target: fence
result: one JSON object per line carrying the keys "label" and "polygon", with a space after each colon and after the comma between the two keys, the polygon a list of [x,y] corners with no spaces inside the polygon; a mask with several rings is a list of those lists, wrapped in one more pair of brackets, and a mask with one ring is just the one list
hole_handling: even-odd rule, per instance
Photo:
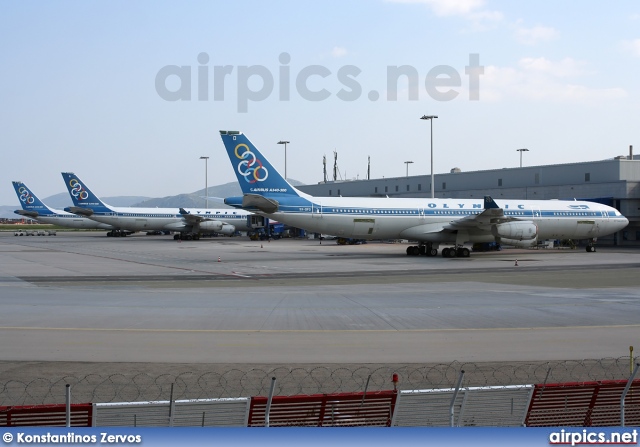
{"label": "fence", "polygon": [[244,369],[222,365],[190,365],[194,370],[154,375],[146,373],[124,371],[118,374],[92,374],[81,376],[68,375],[55,378],[35,378],[27,380],[5,379],[0,382],[0,405],[32,405],[64,402],[65,384],[71,384],[75,402],[119,402],[168,401],[171,397],[171,387],[174,386],[174,399],[181,400],[242,397],[243,396],[267,396],[272,376],[278,378],[275,395],[284,396],[362,392],[370,377],[369,391],[379,391],[393,389],[392,376],[396,372],[400,377],[399,390],[453,388],[460,370],[465,369],[464,386],[504,386],[537,383],[579,382],[626,379],[629,375],[629,357],[593,360],[502,364],[492,363],[460,363],[421,365],[374,365],[347,367],[339,365],[330,366],[280,367],[249,367]]}
{"label": "fence", "polygon": [[[0,407],[0,426],[66,426],[66,404],[57,404],[55,405],[47,405],[36,407],[30,406],[6,407]],[[92,415],[92,405],[88,403],[84,404],[72,404],[70,407],[70,426],[75,427],[85,427],[91,425]]]}
{"label": "fence", "polygon": [[[621,423],[620,403],[623,389],[629,383],[625,380],[596,382],[537,385],[531,401],[526,421],[527,426],[615,426]],[[636,426],[640,425],[640,380],[634,380],[625,399],[625,425]]]}
{"label": "fence", "polygon": [[[493,387],[479,387],[461,388],[453,404],[455,426],[523,426],[533,390],[533,385],[523,385],[521,386]],[[393,419],[392,426],[450,426],[450,412],[451,402],[454,395],[454,389],[400,391]]]}
{"label": "fence", "polygon": [[146,427],[157,426],[161,427],[172,426],[230,427],[247,427],[250,398],[236,398],[234,399],[209,399],[187,400],[152,402],[118,403],[97,403],[93,405],[93,426],[121,426]]}

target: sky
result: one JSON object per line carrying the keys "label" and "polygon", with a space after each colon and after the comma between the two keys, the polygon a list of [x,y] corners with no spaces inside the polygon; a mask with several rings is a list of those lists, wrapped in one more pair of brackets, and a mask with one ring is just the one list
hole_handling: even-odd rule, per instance
{"label": "sky", "polygon": [[205,185],[205,166],[209,186],[236,180],[217,131],[241,130],[282,173],[285,165],[284,147],[276,142],[287,139],[287,176],[310,185],[323,180],[323,155],[330,175],[335,151],[341,179],[366,179],[369,156],[372,178],[404,176],[409,164],[409,175],[430,174],[431,123],[419,117],[432,114],[434,171],[441,174],[455,167],[469,171],[519,166],[521,147],[525,166],[600,160],[628,154],[630,144],[640,150],[640,86],[640,2],[620,1],[607,4],[589,0],[520,2],[483,0],[367,0],[311,2],[295,1],[95,1],[6,1],[0,2],[0,145],[2,149],[0,205],[19,205],[10,181],[23,180],[40,198],[66,191],[60,172],[73,171],[99,196],[135,195],[160,197],[201,190]]}

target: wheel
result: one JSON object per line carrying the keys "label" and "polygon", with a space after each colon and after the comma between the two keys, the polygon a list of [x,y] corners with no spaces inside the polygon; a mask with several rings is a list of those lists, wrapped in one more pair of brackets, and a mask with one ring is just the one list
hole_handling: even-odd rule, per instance
{"label": "wheel", "polygon": [[468,248],[464,247],[460,250],[460,256],[463,257],[467,258],[470,257],[470,251]]}
{"label": "wheel", "polygon": [[418,256],[420,254],[420,250],[418,246],[412,246],[412,255],[414,256]]}
{"label": "wheel", "polygon": [[412,255],[412,246],[408,246],[406,249],[406,255],[408,256]]}
{"label": "wheel", "polygon": [[444,248],[441,253],[442,253],[442,257],[450,257],[450,249],[448,248]]}
{"label": "wheel", "polygon": [[429,256],[433,257],[437,256],[438,252],[438,250],[434,248],[433,248],[428,252]]}
{"label": "wheel", "polygon": [[457,248],[451,248],[449,251],[449,257],[453,258],[457,256],[456,249]]}
{"label": "wheel", "polygon": [[423,245],[418,247],[419,249],[419,254],[421,255],[425,255],[427,254],[427,250],[426,246]]}
{"label": "wheel", "polygon": [[174,234],[173,237],[174,240],[179,240],[180,238],[180,234]]}

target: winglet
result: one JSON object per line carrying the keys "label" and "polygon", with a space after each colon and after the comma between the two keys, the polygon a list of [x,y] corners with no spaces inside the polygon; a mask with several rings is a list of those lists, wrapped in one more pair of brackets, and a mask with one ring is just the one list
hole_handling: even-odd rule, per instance
{"label": "winglet", "polygon": [[484,209],[498,209],[500,208],[492,198],[491,196],[485,196],[484,199]]}

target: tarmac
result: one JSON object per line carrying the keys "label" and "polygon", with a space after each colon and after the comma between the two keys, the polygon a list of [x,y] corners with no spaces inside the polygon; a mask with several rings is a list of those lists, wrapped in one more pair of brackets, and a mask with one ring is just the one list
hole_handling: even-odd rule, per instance
{"label": "tarmac", "polygon": [[455,362],[499,365],[629,356],[629,345],[640,345],[640,249],[599,246],[597,253],[568,249],[510,250],[472,254],[471,258],[436,258],[405,256],[406,243],[377,242],[343,247],[332,241],[305,240],[251,241],[244,237],[175,241],[169,236],[134,235],[124,238],[106,238],[103,232],[71,232],[50,236],[19,236],[0,232],[0,383],[8,380],[129,371],[151,373],[237,368],[242,369],[329,365],[355,369],[362,365],[420,365]]}

